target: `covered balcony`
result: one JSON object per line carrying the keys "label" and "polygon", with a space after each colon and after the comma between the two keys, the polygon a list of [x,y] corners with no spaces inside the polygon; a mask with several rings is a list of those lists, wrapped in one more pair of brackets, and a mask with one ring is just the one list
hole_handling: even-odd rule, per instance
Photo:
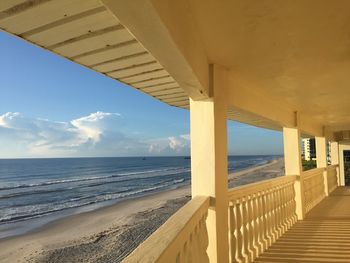
{"label": "covered balcony", "polygon": [[[170,105],[190,110],[191,128],[192,199],[123,261],[126,262],[350,262],[350,223],[349,190],[345,185],[343,151],[350,148],[348,144],[350,129],[349,101],[350,65],[350,2],[342,0],[299,1],[291,0],[282,1],[224,0],[220,1],[200,0],[50,0],[6,0],[0,2],[0,28],[32,43],[130,86]],[[285,176],[270,180],[231,189],[228,188],[227,155],[227,120],[234,120],[265,128],[283,131],[284,143]],[[316,138],[317,168],[303,172],[301,161],[301,136],[312,136]],[[327,141],[331,141],[331,165],[327,164]]]}

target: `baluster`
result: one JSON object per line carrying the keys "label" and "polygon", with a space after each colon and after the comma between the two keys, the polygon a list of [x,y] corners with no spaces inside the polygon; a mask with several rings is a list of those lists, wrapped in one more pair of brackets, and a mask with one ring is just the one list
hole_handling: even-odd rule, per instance
{"label": "baluster", "polygon": [[281,206],[280,219],[281,217],[281,226],[282,232],[283,234],[286,230],[286,224],[285,207],[285,199],[286,201],[285,190],[286,184],[283,184],[280,189]]}
{"label": "baluster", "polygon": [[246,262],[250,262],[249,243],[249,228],[248,223],[249,225],[248,216],[248,197],[243,197],[242,200],[243,200],[242,205],[243,213],[243,253]]}
{"label": "baluster", "polygon": [[290,222],[289,227],[290,227],[297,221],[296,210],[295,195],[296,195],[293,183],[292,182],[289,186],[289,191],[288,189],[289,195],[289,210],[288,215],[290,219],[289,222]]}
{"label": "baluster", "polygon": [[200,263],[201,253],[202,247],[201,249],[199,237],[201,229],[201,224],[200,226],[201,219],[196,226],[193,232],[192,240],[191,253],[191,258],[193,263]]}
{"label": "baluster", "polygon": [[187,249],[188,251],[187,245],[188,247],[188,243],[187,240],[184,244],[180,253],[180,262],[183,263],[188,261],[186,261],[187,253]]}
{"label": "baluster", "polygon": [[264,250],[267,249],[269,243],[268,238],[268,217],[267,199],[267,192],[269,191],[264,190],[262,193],[262,229],[263,235],[262,233],[263,238],[263,242]]}
{"label": "baluster", "polygon": [[271,193],[272,189],[268,189],[267,192],[266,199],[267,217],[267,229],[268,241],[268,245],[269,247],[272,243],[273,238],[272,231],[272,202]]}
{"label": "baluster", "polygon": [[284,202],[283,211],[283,218],[285,229],[285,231],[289,229],[289,217],[288,210],[289,194],[288,192],[290,183],[289,183],[285,185],[282,191],[283,197],[283,204]]}
{"label": "baluster", "polygon": [[281,233],[280,210],[281,203],[280,194],[280,186],[277,186],[275,192],[276,211],[275,213],[276,227],[276,239],[280,237]]}
{"label": "baluster", "polygon": [[280,234],[280,203],[279,190],[280,186],[276,186],[275,191],[275,202],[276,206],[275,211],[275,225],[276,241],[279,238]]}
{"label": "baluster", "polygon": [[262,243],[262,233],[261,228],[262,230],[262,223],[261,225],[262,220],[261,202],[261,191],[258,191],[256,195],[256,222],[257,227],[256,232],[256,242],[258,250],[258,255],[260,255],[261,254],[263,250]]}
{"label": "baluster", "polygon": [[280,203],[279,190],[280,186],[277,186],[275,190],[275,201],[276,205],[275,212],[275,224],[276,232],[275,230],[276,236],[276,241],[280,234]]}
{"label": "baluster", "polygon": [[250,259],[254,259],[255,254],[254,251],[254,221],[253,206],[254,198],[253,194],[249,196],[248,197],[248,225],[247,223],[248,229],[248,247],[249,251]]}
{"label": "baluster", "polygon": [[242,262],[244,261],[243,248],[243,212],[242,199],[239,199],[237,202],[236,209],[237,235],[237,249],[236,258],[237,262]]}
{"label": "baluster", "polygon": [[208,237],[206,227],[206,220],[207,214],[205,213],[200,220],[198,224],[197,231],[197,233],[195,237],[196,244],[198,251],[197,255],[198,253],[197,260],[194,255],[194,260],[195,258],[196,262],[200,263],[204,262],[205,263],[209,263],[209,259],[207,254],[206,252],[208,245]]}
{"label": "baluster", "polygon": [[276,215],[275,217],[276,209],[276,203],[275,192],[276,190],[274,186],[271,191],[271,226],[272,242],[274,243],[276,240],[277,231],[276,224]]}
{"label": "baluster", "polygon": [[286,187],[285,194],[286,192],[286,217],[287,229],[289,229],[291,227],[292,223],[291,219],[292,217],[292,208],[291,210],[292,205],[292,201],[294,201],[294,197],[291,190],[291,184],[289,183]]}
{"label": "baluster", "polygon": [[190,235],[188,239],[188,246],[186,258],[186,262],[193,262],[193,256],[192,252],[194,248],[194,244],[193,244],[194,242],[193,241],[195,233],[194,234],[195,228],[194,230]]}
{"label": "baluster", "polygon": [[238,252],[237,247],[238,247],[237,240],[238,231],[237,220],[237,213],[236,208],[237,210],[237,205],[236,203],[229,207],[229,212],[230,226],[229,224],[230,230],[230,262],[236,262],[237,260],[237,256]]}
{"label": "baluster", "polygon": [[283,234],[288,228],[287,219],[286,208],[287,198],[286,193],[286,189],[288,185],[289,184],[285,184],[281,189],[282,207],[282,218]]}
{"label": "baluster", "polygon": [[278,220],[279,234],[279,238],[284,232],[283,215],[283,201],[282,190],[284,186],[285,185],[280,185],[278,188],[278,193],[277,193],[279,205],[278,206]]}
{"label": "baluster", "polygon": [[273,216],[274,224],[274,233],[275,237],[274,242],[277,240],[278,236],[278,195],[277,197],[278,191],[278,186],[274,187],[273,196],[274,202],[274,210],[273,208],[274,214],[274,218]]}
{"label": "baluster", "polygon": [[254,258],[256,258],[256,256],[260,254],[261,250],[260,249],[260,236],[259,238],[260,230],[260,223],[259,204],[259,193],[255,193],[254,196],[253,202],[254,228],[254,246],[255,256]]}
{"label": "baluster", "polygon": [[[297,220],[296,205],[295,198],[296,194],[295,190],[296,191],[292,183],[291,186],[290,185],[292,195],[291,198],[292,199],[291,202],[291,213],[293,213],[293,223],[297,222],[298,218]],[[302,205],[305,206],[305,204]]]}
{"label": "baluster", "polygon": [[207,225],[206,226],[207,211],[203,216],[200,222],[200,228],[199,235],[198,240],[199,238],[199,244],[201,248],[200,250],[201,254],[200,259],[201,259],[201,263],[203,262],[205,263],[209,263],[209,258],[206,251],[207,251],[208,246],[209,242],[208,236]]}

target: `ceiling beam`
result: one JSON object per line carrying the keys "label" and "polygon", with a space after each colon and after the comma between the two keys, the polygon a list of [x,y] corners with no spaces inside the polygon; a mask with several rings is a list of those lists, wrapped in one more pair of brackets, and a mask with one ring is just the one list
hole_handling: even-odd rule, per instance
{"label": "ceiling beam", "polygon": [[269,93],[260,94],[246,87],[236,86],[234,75],[230,75],[228,79],[228,103],[230,107],[242,112],[242,116],[246,112],[255,116],[259,116],[264,120],[271,122],[268,126],[271,126],[272,122],[277,127],[296,127],[300,129],[302,133],[314,136],[324,136],[324,130],[322,125],[312,119],[313,118],[304,114],[298,113],[296,109],[294,109],[274,98]]}

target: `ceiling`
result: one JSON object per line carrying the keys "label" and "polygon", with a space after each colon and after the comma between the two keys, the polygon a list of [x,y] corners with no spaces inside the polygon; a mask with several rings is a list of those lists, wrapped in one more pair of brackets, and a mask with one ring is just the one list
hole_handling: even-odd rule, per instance
{"label": "ceiling", "polygon": [[311,116],[323,125],[335,128],[340,125],[350,124],[350,11],[350,0],[286,0],[282,1],[270,0],[224,0],[216,1],[190,0],[190,7],[208,56],[210,62],[225,66],[230,68],[230,76],[235,79],[236,86],[253,90],[257,93],[268,93],[277,100],[282,101],[294,111]]}
{"label": "ceiling", "polygon": [[[194,22],[209,61],[229,68],[229,77],[234,80],[236,90],[244,89],[257,94],[269,94],[271,99],[299,114],[310,116],[319,123],[334,130],[350,129],[349,100],[350,102],[350,0],[344,0],[222,0],[218,1],[206,0],[184,0],[189,6],[189,13]],[[99,0],[0,0],[0,28],[27,41],[126,84],[170,105],[188,109],[189,104],[188,96],[177,82],[157,60],[120,22]],[[229,118],[261,127],[276,129],[282,128],[275,123],[256,115],[232,107],[228,112]]]}

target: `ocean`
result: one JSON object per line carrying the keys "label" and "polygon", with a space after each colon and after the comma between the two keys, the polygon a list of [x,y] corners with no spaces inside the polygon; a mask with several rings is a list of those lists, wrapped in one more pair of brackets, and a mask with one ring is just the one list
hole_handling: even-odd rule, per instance
{"label": "ocean", "polygon": [[[52,221],[66,216],[91,210],[112,204],[122,200],[133,198],[168,189],[173,189],[190,184],[190,159],[183,157],[118,157],[114,158],[68,158],[46,159],[0,159],[0,238],[21,234],[27,232]],[[229,156],[228,161],[228,172],[238,171],[250,167],[263,164],[277,157],[275,156]]]}

